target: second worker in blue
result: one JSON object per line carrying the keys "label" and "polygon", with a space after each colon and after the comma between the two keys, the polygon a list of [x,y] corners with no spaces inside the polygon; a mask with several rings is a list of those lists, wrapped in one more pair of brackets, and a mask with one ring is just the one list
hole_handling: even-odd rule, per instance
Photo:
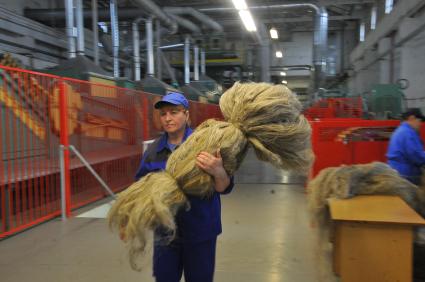
{"label": "second worker in blue", "polygon": [[425,118],[419,108],[411,108],[402,114],[402,118],[403,120],[401,124],[394,132],[391,137],[387,153],[388,164],[394,169],[398,171],[400,175],[416,185],[420,185],[421,175],[421,167],[425,165],[425,155],[424,146],[420,136],[420,130],[422,123],[425,119]]}

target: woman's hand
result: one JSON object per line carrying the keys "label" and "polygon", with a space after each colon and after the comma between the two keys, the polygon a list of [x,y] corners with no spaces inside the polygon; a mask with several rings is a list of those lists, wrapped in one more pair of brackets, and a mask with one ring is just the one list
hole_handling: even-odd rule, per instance
{"label": "woman's hand", "polygon": [[196,164],[204,171],[212,176],[218,176],[222,174],[224,170],[223,166],[223,162],[219,151],[218,149],[215,156],[207,152],[203,151],[199,153],[196,160]]}
{"label": "woman's hand", "polygon": [[203,151],[199,153],[196,159],[196,165],[207,173],[214,177],[215,185],[215,190],[218,192],[222,192],[229,186],[230,182],[230,178],[225,170],[223,166],[223,161],[220,153],[220,149],[218,149],[215,156],[207,152]]}

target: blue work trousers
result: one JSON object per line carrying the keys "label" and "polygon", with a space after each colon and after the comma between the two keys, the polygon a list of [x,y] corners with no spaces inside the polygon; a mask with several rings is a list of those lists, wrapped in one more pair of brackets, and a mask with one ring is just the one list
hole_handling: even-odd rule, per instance
{"label": "blue work trousers", "polygon": [[215,264],[216,244],[216,237],[213,239],[197,243],[190,243],[174,242],[167,244],[155,243],[154,247],[153,264],[153,274],[155,277],[156,282],[179,282],[184,271],[185,282],[212,282],[213,280]]}

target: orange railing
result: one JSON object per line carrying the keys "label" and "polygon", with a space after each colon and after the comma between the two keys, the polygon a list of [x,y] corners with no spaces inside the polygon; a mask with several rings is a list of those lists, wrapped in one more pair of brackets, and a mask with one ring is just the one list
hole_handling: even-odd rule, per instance
{"label": "orange railing", "polygon": [[[60,192],[59,145],[72,145],[79,150],[95,170],[114,191],[118,191],[129,185],[132,181],[141,157],[143,141],[153,139],[160,134],[158,117],[153,108],[153,103],[158,100],[159,96],[140,91],[56,76],[19,69],[0,66],[0,157],[0,239],[56,216],[60,215]],[[77,208],[106,196],[105,192],[80,161],[65,151],[65,158],[68,189],[68,205],[71,210]],[[218,106],[190,102],[192,128],[208,118],[222,118]]]}

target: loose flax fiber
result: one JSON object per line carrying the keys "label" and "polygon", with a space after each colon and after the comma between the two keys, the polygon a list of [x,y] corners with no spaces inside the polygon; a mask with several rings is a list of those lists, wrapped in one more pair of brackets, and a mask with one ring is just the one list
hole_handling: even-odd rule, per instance
{"label": "loose flax fiber", "polygon": [[174,236],[176,226],[174,218],[178,210],[182,208],[190,208],[186,196],[191,195],[202,197],[209,197],[214,191],[213,178],[195,165],[196,157],[202,150],[214,154],[219,148],[222,157],[225,170],[229,175],[233,175],[243,160],[249,144],[252,145],[259,159],[270,162],[279,168],[298,171],[308,171],[313,158],[310,141],[311,130],[308,122],[301,113],[302,107],[296,97],[286,86],[261,83],[250,83],[244,84],[236,83],[233,87],[224,93],[220,100],[220,105],[225,121],[208,120],[198,126],[191,136],[171,154],[168,160],[165,171],[148,174],[121,193],[109,213],[109,224],[111,228],[120,229],[125,233],[130,255],[130,263],[133,269],[140,270],[137,260],[143,253],[145,249],[148,232],[160,227],[170,231],[170,241]]}
{"label": "loose flax fiber", "polygon": [[425,218],[425,191],[424,187],[419,187],[399,176],[398,172],[394,170],[385,163],[377,162],[372,162],[374,163],[345,166],[325,168],[308,184],[308,204],[313,226],[315,227],[317,241],[315,250],[319,267],[319,271],[320,281],[335,281],[335,278],[331,272],[332,267],[331,258],[332,246],[329,242],[331,226],[331,221],[328,209],[328,200],[332,198],[342,199],[349,198],[359,195],[396,195],[403,199],[406,203]]}
{"label": "loose flax fiber", "polygon": [[403,178],[399,176],[398,172],[393,169],[384,163],[378,162],[372,162],[374,163],[335,167],[323,169],[308,185],[308,190],[309,194],[308,199],[309,209],[314,221],[319,225],[323,225],[327,223],[329,219],[326,212],[328,199],[333,198],[340,198],[338,199],[349,198],[358,195],[395,195],[399,196],[416,211],[425,217],[425,190],[421,187],[415,185]]}

